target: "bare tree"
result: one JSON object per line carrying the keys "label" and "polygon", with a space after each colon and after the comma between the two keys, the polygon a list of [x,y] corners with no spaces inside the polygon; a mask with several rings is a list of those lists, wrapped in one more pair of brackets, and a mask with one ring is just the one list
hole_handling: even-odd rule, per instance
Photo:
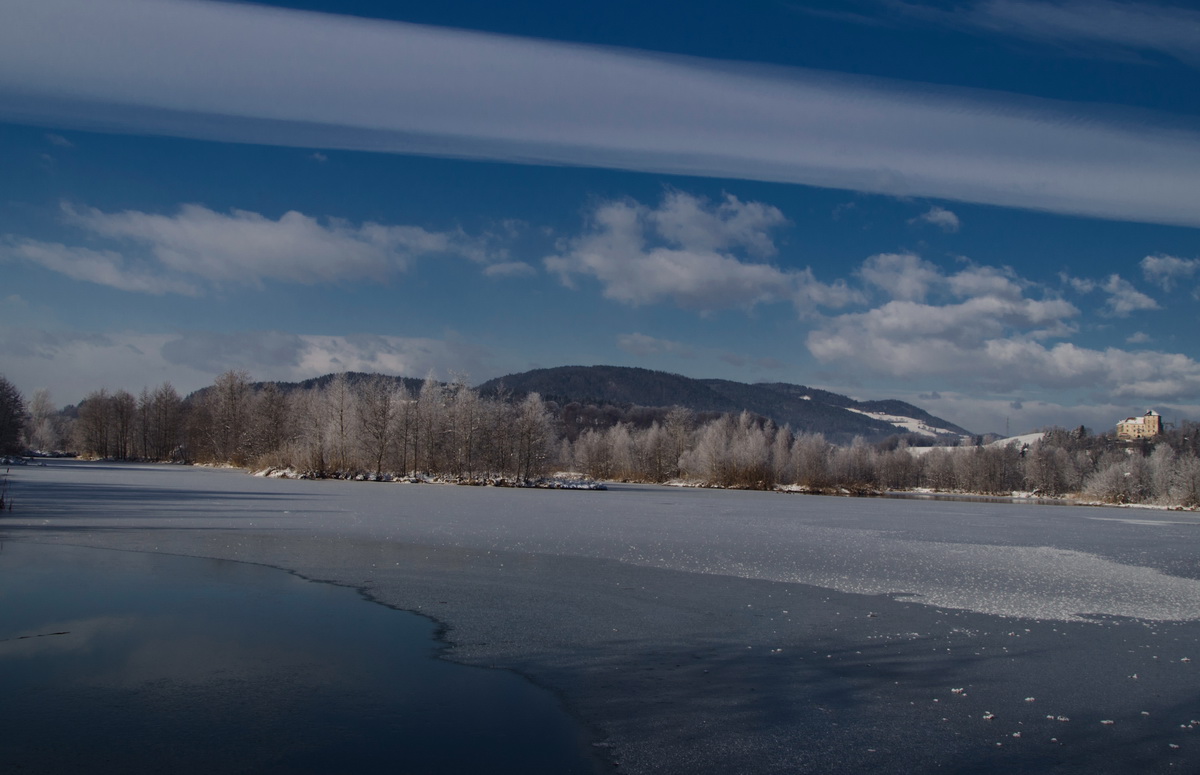
{"label": "bare tree", "polygon": [[542,474],[549,458],[550,444],[552,437],[552,420],[540,395],[536,393],[529,393],[518,408],[515,431],[516,445],[516,477],[520,480],[526,480]]}
{"label": "bare tree", "polygon": [[23,398],[19,390],[6,378],[0,375],[0,454],[7,454],[20,452],[22,447],[22,433],[26,420],[26,410]]}
{"label": "bare tree", "polygon": [[324,390],[314,387],[294,394],[291,415],[295,424],[294,437],[290,464],[307,474],[325,478],[330,472],[330,446],[328,436],[332,425],[330,404]]}
{"label": "bare tree", "polygon": [[397,413],[400,404],[393,381],[380,375],[374,375],[359,385],[356,405],[363,447],[365,456],[372,466],[376,477],[382,477],[385,457],[393,440]]}
{"label": "bare tree", "polygon": [[449,397],[447,413],[448,419],[450,470],[457,476],[473,479],[478,462],[481,432],[483,427],[484,413],[480,398],[477,393],[469,388],[463,378],[458,378],[449,388]]}
{"label": "bare tree", "polygon": [[274,383],[267,383],[254,397],[252,403],[252,426],[250,447],[255,457],[279,452],[285,447],[293,432],[289,415],[289,404],[286,394]]}
{"label": "bare tree", "polygon": [[326,388],[324,397],[327,403],[330,428],[328,435],[333,470],[340,473],[348,472],[351,466],[351,448],[353,440],[353,407],[354,397],[345,372],[335,376]]}
{"label": "bare tree", "polygon": [[159,460],[179,460],[186,459],[186,454],[182,451],[184,418],[183,402],[177,391],[170,382],[164,382],[154,390],[152,397],[151,430],[150,434],[151,444],[151,458]]}
{"label": "bare tree", "polygon": [[209,429],[210,450],[214,461],[242,465],[246,462],[248,433],[250,429],[250,378],[247,372],[240,370],[228,370],[218,377],[207,397],[211,418]]}
{"label": "bare tree", "polygon": [[797,437],[793,443],[792,452],[793,467],[795,472],[792,479],[796,484],[816,490],[824,489],[832,485],[829,467],[829,459],[832,452],[831,446],[822,434],[805,433]]}
{"label": "bare tree", "polygon": [[112,435],[111,398],[104,388],[87,394],[78,406],[78,420],[75,427],[75,446],[84,456],[105,457],[110,456],[110,439]]}

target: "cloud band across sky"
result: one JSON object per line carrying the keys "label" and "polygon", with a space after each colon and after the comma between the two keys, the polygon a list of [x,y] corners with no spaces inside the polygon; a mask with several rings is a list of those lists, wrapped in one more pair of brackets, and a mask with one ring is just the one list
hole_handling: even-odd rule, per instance
{"label": "cloud band across sky", "polygon": [[1166,118],[981,92],[958,91],[794,69],[769,68],[305,12],[196,0],[16,0],[7,3],[0,35],[0,120],[218,140],[618,168],[654,172],[779,181],[897,195],[917,195],[1123,220],[1200,226],[1200,132]]}

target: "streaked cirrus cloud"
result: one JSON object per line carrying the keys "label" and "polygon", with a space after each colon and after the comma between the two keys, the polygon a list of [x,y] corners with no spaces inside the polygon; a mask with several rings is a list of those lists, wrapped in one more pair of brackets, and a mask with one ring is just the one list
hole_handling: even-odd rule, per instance
{"label": "streaked cirrus cloud", "polygon": [[[0,30],[0,119],[90,129],[185,136],[212,140],[492,159],[788,182],[895,195],[924,196],[1126,220],[1200,226],[1200,132],[1173,119],[981,91],[970,91],[797,69],[758,66],[205,0],[9,0]],[[1037,6],[1010,1],[993,5],[1030,18]],[[1175,31],[1170,50],[1192,51],[1182,28]],[[1085,18],[1074,4],[1058,5],[1070,19]],[[1069,24],[1043,20],[1039,29],[1066,29]]]}

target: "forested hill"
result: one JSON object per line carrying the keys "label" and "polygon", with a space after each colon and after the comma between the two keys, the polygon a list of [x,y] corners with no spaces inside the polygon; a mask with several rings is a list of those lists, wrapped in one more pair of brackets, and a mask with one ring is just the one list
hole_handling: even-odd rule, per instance
{"label": "forested hill", "polygon": [[794,432],[823,433],[831,439],[846,439],[859,435],[874,441],[899,433],[913,432],[932,437],[970,435],[969,431],[907,403],[895,400],[861,402],[835,393],[799,385],[783,383],[750,384],[718,379],[697,379],[642,368],[607,366],[569,366],[534,370],[491,380],[478,387],[483,395],[507,390],[518,396],[534,391],[563,407],[573,402],[584,406],[649,407],[681,406],[697,412],[750,412],[771,419],[777,426],[790,425]]}

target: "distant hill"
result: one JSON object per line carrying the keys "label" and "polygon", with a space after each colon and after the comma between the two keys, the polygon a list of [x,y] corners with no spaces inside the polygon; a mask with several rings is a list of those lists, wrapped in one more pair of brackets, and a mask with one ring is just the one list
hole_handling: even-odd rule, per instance
{"label": "distant hill", "polygon": [[518,395],[535,392],[565,408],[569,404],[596,407],[610,406],[622,409],[681,406],[699,413],[750,412],[772,420],[777,426],[788,425],[796,432],[824,433],[831,441],[846,441],[859,435],[873,442],[901,433],[913,433],[933,439],[970,435],[969,431],[903,401],[891,400],[860,402],[839,394],[805,386],[783,383],[750,384],[718,379],[695,379],[665,372],[629,367],[603,366],[571,366],[534,370],[487,381],[479,386],[480,393],[492,394],[504,389]]}
{"label": "distant hill", "polygon": [[[718,379],[697,379],[641,368],[609,366],[568,366],[528,371],[484,382],[476,388],[483,396],[506,392],[518,398],[532,392],[539,393],[558,417],[561,432],[573,441],[586,428],[607,428],[621,422],[642,428],[664,420],[671,407],[680,406],[692,410],[700,423],[726,413],[749,412],[797,432],[822,433],[833,443],[849,443],[856,435],[873,442],[904,434],[931,442],[972,435],[969,431],[900,400],[860,401],[821,389],[786,383],[747,383]],[[300,382],[252,382],[251,389],[260,391],[270,384],[285,392],[325,386],[338,375],[330,374]],[[424,380],[406,377],[384,376],[413,395],[419,393]],[[347,371],[346,380],[352,387],[377,375]],[[212,390],[210,385],[188,396],[190,402]]]}

